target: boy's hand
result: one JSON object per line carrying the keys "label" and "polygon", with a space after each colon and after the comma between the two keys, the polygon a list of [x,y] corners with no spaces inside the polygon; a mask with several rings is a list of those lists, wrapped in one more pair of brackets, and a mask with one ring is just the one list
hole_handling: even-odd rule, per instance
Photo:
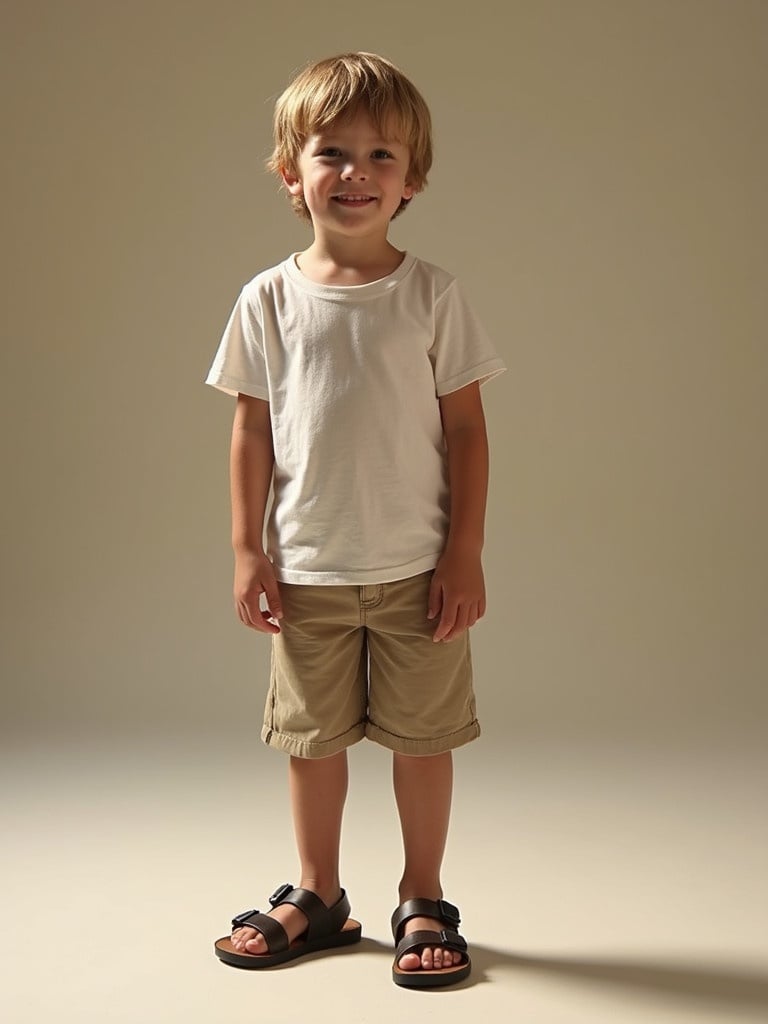
{"label": "boy's hand", "polygon": [[434,642],[451,641],[476,623],[485,613],[486,603],[484,579],[481,561],[478,555],[446,550],[438,563],[434,573],[430,590],[428,608],[428,619],[441,615],[433,637]]}
{"label": "boy's hand", "polygon": [[[265,554],[245,553],[237,553],[235,562],[234,597],[237,614],[243,624],[258,631],[275,634],[281,632],[275,620],[280,619],[283,613],[277,582],[272,564]],[[266,600],[266,610],[261,610],[260,601],[262,593]]]}

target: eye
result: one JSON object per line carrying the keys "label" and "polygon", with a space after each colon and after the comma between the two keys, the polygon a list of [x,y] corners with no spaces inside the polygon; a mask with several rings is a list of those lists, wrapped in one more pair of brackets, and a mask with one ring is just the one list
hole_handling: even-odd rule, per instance
{"label": "eye", "polygon": [[389,151],[385,149],[377,149],[372,153],[373,159],[393,159],[393,154]]}
{"label": "eye", "polygon": [[334,158],[338,158],[341,154],[339,147],[327,146],[317,151],[316,155],[321,157]]}

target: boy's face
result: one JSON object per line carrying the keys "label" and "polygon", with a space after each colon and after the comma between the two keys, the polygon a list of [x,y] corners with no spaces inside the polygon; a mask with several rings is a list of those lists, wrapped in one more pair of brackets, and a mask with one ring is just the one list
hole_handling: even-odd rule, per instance
{"label": "boy's face", "polygon": [[359,113],[307,138],[300,155],[296,172],[283,171],[283,181],[293,196],[303,196],[311,215],[315,232],[325,231],[358,237],[370,234],[386,234],[391,219],[403,199],[410,199],[415,191],[408,181],[409,151],[407,146],[392,139],[382,138],[366,113]]}

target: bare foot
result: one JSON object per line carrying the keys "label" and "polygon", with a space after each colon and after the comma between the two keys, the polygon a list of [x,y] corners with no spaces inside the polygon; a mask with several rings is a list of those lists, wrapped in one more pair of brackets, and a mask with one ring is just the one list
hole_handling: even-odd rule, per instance
{"label": "bare foot", "polygon": [[[416,952],[407,953],[400,958],[398,962],[399,969],[407,971],[422,970],[438,970],[460,965],[463,960],[462,954],[450,950],[438,945],[424,947],[420,954]],[[418,917],[410,919],[405,926],[404,934],[408,935],[415,931],[428,930],[440,932],[447,926],[437,920],[424,917]]]}
{"label": "bare foot", "polygon": [[[282,904],[270,911],[268,916],[276,919],[282,925],[286,932],[290,943],[299,938],[308,926],[307,918],[299,908],[289,904]],[[261,934],[251,927],[244,926],[235,930],[232,934],[231,941],[232,945],[237,951],[255,955],[262,955],[268,952],[267,942]],[[327,907],[331,908],[341,898],[341,888],[326,890],[314,890]]]}

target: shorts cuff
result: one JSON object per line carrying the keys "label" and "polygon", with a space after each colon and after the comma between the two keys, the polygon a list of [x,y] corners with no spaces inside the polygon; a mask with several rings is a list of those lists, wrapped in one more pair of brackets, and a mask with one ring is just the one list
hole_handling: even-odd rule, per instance
{"label": "shorts cuff", "polygon": [[358,723],[346,732],[326,741],[303,740],[288,734],[280,733],[266,725],[262,728],[261,737],[265,744],[300,758],[318,759],[330,756],[340,752],[363,739],[365,735],[365,723]]}
{"label": "shorts cuff", "polygon": [[441,737],[421,739],[404,737],[388,732],[370,722],[365,723],[365,735],[368,739],[396,752],[416,756],[432,755],[446,752],[457,748],[470,742],[480,736],[481,732],[479,722],[475,720],[468,725],[457,731]]}

